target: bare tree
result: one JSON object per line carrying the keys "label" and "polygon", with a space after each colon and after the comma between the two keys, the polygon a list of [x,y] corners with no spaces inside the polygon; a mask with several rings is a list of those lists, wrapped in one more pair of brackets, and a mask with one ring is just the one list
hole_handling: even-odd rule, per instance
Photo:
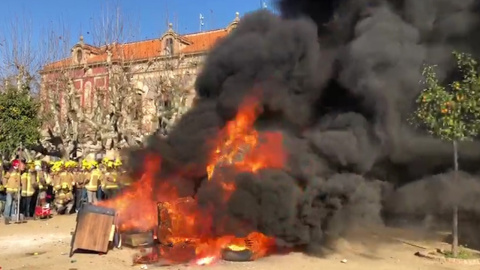
{"label": "bare tree", "polygon": [[41,97],[42,109],[41,113],[45,121],[43,130],[44,138],[35,150],[43,154],[57,156],[66,159],[76,155],[79,150],[80,140],[86,136],[82,124],[89,121],[88,120],[81,105],[81,96],[74,86],[72,79],[78,67],[73,66],[69,58],[65,58],[57,61],[50,61],[70,54],[70,46],[66,45],[67,42],[61,40],[69,40],[68,33],[65,32],[60,35],[54,32],[49,32],[46,36],[46,40],[43,44],[43,49],[49,52],[45,54],[45,63],[49,63],[41,73],[43,77]]}
{"label": "bare tree", "polygon": [[133,41],[139,35],[139,25],[138,20],[131,16],[124,16],[122,11],[118,2],[103,7],[100,16],[91,20],[91,26],[92,42],[94,46],[101,47],[106,47],[113,44],[120,44]]}
{"label": "bare tree", "polygon": [[165,60],[161,62],[156,75],[146,79],[146,84],[150,93],[148,97],[154,108],[153,113],[153,119],[156,123],[156,128],[162,135],[166,135],[173,127],[176,122],[190,107],[193,94],[194,73],[192,67],[192,61],[185,60],[183,55],[178,55]]}
{"label": "bare tree", "polygon": [[[145,119],[150,118],[155,123],[156,129],[165,134],[170,130],[180,116],[189,108],[192,93],[196,61],[185,60],[185,55],[155,56],[139,64],[134,45],[127,42],[134,38],[138,32],[133,21],[124,17],[117,5],[103,11],[101,16],[92,21],[92,42],[95,46],[85,44],[82,38],[79,42],[81,48],[87,48],[96,56],[105,56],[104,63],[100,64],[105,70],[105,86],[92,88],[87,91],[80,91],[75,81],[81,72],[87,73],[92,72],[88,62],[88,55],[75,58],[76,52],[71,47],[69,33],[60,21],[58,29],[52,27],[44,32],[42,41],[34,53],[29,49],[18,49],[16,53],[10,53],[8,63],[24,63],[10,67],[22,66],[29,67],[27,74],[35,74],[39,69],[41,78],[35,79],[42,88],[40,98],[43,106],[41,113],[45,120],[44,138],[34,150],[42,154],[57,156],[65,159],[141,144],[146,133]],[[25,74],[19,69],[11,74]],[[7,44],[6,50],[14,45]],[[0,47],[4,47],[4,42],[0,42]],[[138,85],[139,81],[143,83],[143,87]]]}
{"label": "bare tree", "polygon": [[[93,122],[96,123],[92,127],[98,135],[105,149],[109,150],[113,148],[121,148],[128,145],[135,145],[141,143],[142,139],[141,124],[141,94],[136,91],[134,83],[131,76],[137,72],[139,68],[131,63],[135,58],[135,53],[127,42],[131,41],[137,34],[139,29],[131,18],[126,18],[122,13],[118,5],[107,8],[97,20],[93,21],[92,27],[93,31],[93,43],[101,48],[103,52],[107,54],[106,66],[108,75],[108,83],[106,89],[95,89],[95,100],[96,104]],[[100,104],[105,106],[98,106]]]}
{"label": "bare tree", "polygon": [[[60,112],[61,105],[67,96],[61,94],[67,85],[66,81],[68,70],[66,63],[58,62],[60,72],[56,74],[55,83],[49,86],[46,94],[40,95],[42,76],[41,71],[45,65],[66,57],[70,50],[70,35],[60,19],[58,25],[53,23],[40,30],[38,40],[34,40],[33,22],[29,20],[30,16],[23,15],[3,25],[4,40],[1,41],[0,52],[0,76],[4,84],[14,84],[18,87],[28,87],[32,92],[32,97],[40,99],[43,106],[40,113],[45,120],[45,139],[40,141],[34,150],[44,154],[60,156],[66,156],[69,151],[66,142],[71,140],[65,134],[76,134],[76,127],[71,120],[66,122],[71,125],[67,127],[63,124],[68,117]],[[32,154],[25,151],[27,155]]]}
{"label": "bare tree", "polygon": [[[132,140],[122,140],[127,133],[117,124],[128,115],[132,102],[132,88],[127,65],[130,59],[125,55],[123,45],[117,41],[123,40],[124,30],[126,31],[120,10],[116,8],[113,13],[105,13],[94,28],[96,44],[105,44],[99,47],[89,46],[98,55],[107,55],[105,66],[107,71],[106,81],[108,86],[102,88],[90,89],[87,96],[76,89],[73,80],[81,69],[84,73],[89,69],[88,65],[80,66],[68,58],[63,60],[51,63],[46,67],[51,70],[49,77],[45,76],[44,95],[44,114],[49,121],[45,136],[47,138],[41,145],[43,149],[37,149],[44,153],[52,154],[66,158],[74,156],[83,156],[90,153],[124,146],[120,142],[131,142]],[[48,43],[46,47],[51,51],[57,51],[58,43]],[[84,46],[83,37],[80,43]],[[56,40],[53,36],[48,40]]]}
{"label": "bare tree", "polygon": [[4,82],[14,84],[20,87],[36,82],[34,77],[39,68],[39,59],[32,44],[33,40],[32,22],[28,20],[29,16],[24,16],[21,17],[17,16],[11,21],[4,23],[2,28],[3,36],[3,40],[0,41],[0,76]]}

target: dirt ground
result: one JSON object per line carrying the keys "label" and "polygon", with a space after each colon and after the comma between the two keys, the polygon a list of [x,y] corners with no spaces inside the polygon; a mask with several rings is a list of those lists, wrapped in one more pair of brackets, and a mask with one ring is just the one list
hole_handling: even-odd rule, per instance
{"label": "dirt ground", "polygon": [[[427,235],[418,231],[383,228],[367,235],[364,233],[360,236],[349,236],[349,240],[341,239],[337,242],[337,251],[321,257],[314,257],[299,253],[272,256],[252,262],[244,263],[219,262],[213,265],[204,267],[221,270],[238,269],[279,270],[283,269],[294,270],[326,269],[331,270],[368,270],[372,269],[383,270],[395,269],[422,270],[475,269],[479,267],[436,262],[416,257],[414,253],[423,249],[421,247],[431,248],[446,247],[446,243],[441,243],[438,236]],[[31,270],[114,270],[141,269],[140,265],[132,266],[132,257],[137,251],[126,248],[110,251],[106,255],[88,254],[75,254],[71,259],[68,255],[70,246],[71,234],[75,226],[75,215],[70,216],[56,216],[50,220],[40,221],[30,221],[25,224],[0,225],[0,270],[24,269]],[[180,265],[164,267],[148,266],[148,269],[173,269],[178,270],[196,268],[201,266]],[[346,259],[346,263],[341,262]]]}

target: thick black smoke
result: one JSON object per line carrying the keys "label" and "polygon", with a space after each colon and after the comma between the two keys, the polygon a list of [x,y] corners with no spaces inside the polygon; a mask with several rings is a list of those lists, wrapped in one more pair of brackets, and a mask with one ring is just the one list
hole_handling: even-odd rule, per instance
{"label": "thick black smoke", "polygon": [[[186,194],[194,194],[202,205],[216,205],[222,194],[215,181],[205,182],[209,154],[213,151],[211,139],[236,112],[243,99],[253,91],[261,92],[264,111],[257,121],[257,130],[276,130],[282,132],[289,159],[285,169],[265,169],[256,174],[227,172],[228,181],[235,181],[237,188],[226,207],[217,209],[215,217],[219,220],[226,216],[235,221],[229,228],[216,229],[244,233],[254,229],[275,236],[286,244],[311,246],[322,244],[328,236],[336,236],[352,224],[379,221],[383,205],[382,194],[392,188],[412,182],[418,186],[402,188],[386,205],[391,209],[413,212],[428,208],[427,213],[436,207],[435,195],[443,198],[442,210],[464,201],[459,196],[470,196],[465,208],[472,209],[475,195],[464,191],[477,181],[470,175],[460,174],[461,185],[447,185],[448,174],[431,179],[431,175],[445,172],[452,165],[452,148],[450,144],[434,139],[412,128],[407,122],[414,108],[414,101],[420,90],[422,64],[437,64],[441,80],[448,79],[453,69],[451,53],[454,49],[480,56],[479,15],[480,0],[348,0],[342,1],[280,0],[281,17],[264,10],[246,15],[235,30],[212,50],[196,83],[198,102],[179,122],[167,139],[152,138],[146,150],[160,154],[168,171],[181,173],[175,183]],[[480,153],[478,143],[460,145],[461,165],[476,162]]]}

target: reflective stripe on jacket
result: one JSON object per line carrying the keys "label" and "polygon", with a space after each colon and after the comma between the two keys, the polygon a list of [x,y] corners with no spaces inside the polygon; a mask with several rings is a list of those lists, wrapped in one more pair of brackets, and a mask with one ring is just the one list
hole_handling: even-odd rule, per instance
{"label": "reflective stripe on jacket", "polygon": [[32,179],[32,176],[30,172],[27,172],[22,174],[21,179],[22,188],[21,192],[21,196],[28,197],[33,195],[34,193],[34,182],[36,182],[36,179]]}
{"label": "reflective stripe on jacket", "polygon": [[21,176],[20,173],[16,172],[11,172],[13,173],[8,173],[6,176],[6,183],[5,185],[7,193],[15,193],[19,191],[20,185]]}

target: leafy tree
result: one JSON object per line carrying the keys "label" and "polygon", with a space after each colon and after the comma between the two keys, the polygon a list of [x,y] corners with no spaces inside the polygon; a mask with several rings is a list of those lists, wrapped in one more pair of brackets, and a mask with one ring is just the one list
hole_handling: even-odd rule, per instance
{"label": "leafy tree", "polygon": [[[458,155],[457,142],[462,141],[471,140],[479,134],[480,130],[480,79],[477,70],[478,63],[469,54],[453,52],[461,79],[446,86],[441,85],[438,80],[435,71],[435,66],[426,66],[423,72],[425,87],[417,99],[418,106],[415,114],[417,122],[422,126],[427,129],[429,133],[444,140],[451,142],[453,146],[454,158],[455,181],[457,180],[458,164]],[[458,254],[458,208],[456,205],[453,210],[453,216],[452,233],[453,237],[452,246],[452,253],[455,258]]]}
{"label": "leafy tree", "polygon": [[40,137],[40,128],[41,122],[38,116],[39,104],[30,94],[30,87],[23,87],[18,89],[15,87],[7,87],[4,92],[0,92],[0,152],[6,157],[10,158],[15,151],[20,147],[28,148],[36,144]]}

